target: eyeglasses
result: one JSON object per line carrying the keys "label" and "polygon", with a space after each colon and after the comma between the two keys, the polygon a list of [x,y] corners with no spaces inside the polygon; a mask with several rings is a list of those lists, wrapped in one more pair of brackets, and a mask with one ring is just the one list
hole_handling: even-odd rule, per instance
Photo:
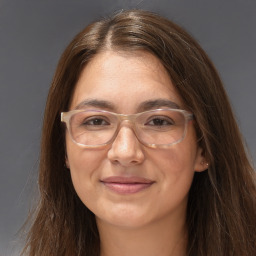
{"label": "eyeglasses", "polygon": [[95,148],[109,144],[114,141],[123,122],[128,122],[132,124],[132,128],[138,140],[143,144],[149,147],[156,148],[164,148],[182,141],[186,134],[188,121],[193,119],[193,115],[185,110],[177,109],[157,109],[130,115],[120,114],[102,110],[74,110],[67,112],[61,112],[61,121],[66,123],[68,131],[73,141],[80,146],[88,148]]}

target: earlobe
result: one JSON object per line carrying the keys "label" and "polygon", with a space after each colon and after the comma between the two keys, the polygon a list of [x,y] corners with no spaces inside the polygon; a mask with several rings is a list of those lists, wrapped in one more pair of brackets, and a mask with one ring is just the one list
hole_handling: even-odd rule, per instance
{"label": "earlobe", "polygon": [[208,169],[209,165],[209,164],[202,149],[202,148],[199,147],[197,151],[196,159],[195,160],[194,171],[197,172],[202,172]]}
{"label": "earlobe", "polygon": [[69,169],[70,167],[68,157],[66,155],[65,160],[65,167]]}

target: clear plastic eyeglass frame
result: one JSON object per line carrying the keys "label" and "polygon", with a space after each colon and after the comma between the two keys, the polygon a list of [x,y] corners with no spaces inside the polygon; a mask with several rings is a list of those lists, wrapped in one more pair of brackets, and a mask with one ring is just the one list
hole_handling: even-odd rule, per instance
{"label": "clear plastic eyeglass frame", "polygon": [[[61,112],[61,122],[65,122],[69,134],[71,138],[74,143],[81,147],[88,148],[97,148],[105,146],[113,142],[115,139],[122,125],[121,124],[122,122],[127,121],[133,125],[131,127],[136,137],[140,143],[148,147],[155,148],[167,148],[175,144],[179,143],[185,138],[187,131],[187,127],[188,121],[193,120],[194,118],[193,114],[185,110],[179,109],[173,109],[167,108],[169,109],[156,109],[129,115],[116,113],[103,110],[97,110],[91,109],[87,110],[81,109],[73,110],[66,112]],[[161,144],[147,143],[142,140],[138,134],[136,126],[136,119],[142,115],[147,114],[154,114],[154,112],[158,112],[161,111],[167,111],[178,112],[184,116],[184,128],[182,136],[178,140],[168,144]],[[114,116],[118,121],[115,132],[114,132],[112,137],[106,143],[93,145],[87,145],[77,142],[72,135],[70,122],[72,117],[77,114],[83,112],[87,112],[92,111],[98,114],[106,114]]]}

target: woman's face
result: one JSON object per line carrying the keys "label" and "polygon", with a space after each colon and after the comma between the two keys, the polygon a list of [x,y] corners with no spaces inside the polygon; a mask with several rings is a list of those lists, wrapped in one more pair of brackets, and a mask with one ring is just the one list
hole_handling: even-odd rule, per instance
{"label": "woman's face", "polygon": [[[178,219],[185,216],[188,194],[195,171],[202,171],[206,168],[202,154],[202,150],[197,145],[193,121],[189,121],[187,133],[183,141],[164,149],[150,148],[141,144],[137,139],[131,126],[123,123],[117,136],[111,144],[100,148],[93,149],[80,147],[72,141],[68,133],[66,133],[67,164],[70,168],[73,185],[82,202],[95,214],[98,223],[106,223],[124,227],[138,227],[169,218]],[[183,104],[172,83],[166,71],[158,59],[148,53],[140,52],[129,54],[107,51],[96,55],[84,69],[76,85],[70,109],[80,108],[85,109],[102,109],[124,114],[134,114],[140,112],[145,103],[150,101],[150,109],[161,108],[161,102],[173,102],[183,109]],[[136,181],[140,185],[133,185]]]}

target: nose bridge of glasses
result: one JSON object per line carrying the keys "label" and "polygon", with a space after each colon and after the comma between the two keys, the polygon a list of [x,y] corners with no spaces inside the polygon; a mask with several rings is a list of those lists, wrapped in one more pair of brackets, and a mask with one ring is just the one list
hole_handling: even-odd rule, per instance
{"label": "nose bridge of glasses", "polygon": [[119,121],[120,125],[122,123],[129,124],[133,126],[134,126],[135,120],[137,116],[136,114],[130,114],[132,115],[124,114],[117,114]]}
{"label": "nose bridge of glasses", "polygon": [[136,115],[131,114],[133,115],[122,114],[118,114],[115,116],[117,116],[119,121],[119,125],[117,125],[116,136],[117,136],[122,128],[127,128],[131,129],[131,130],[135,136],[136,138],[137,136],[135,126],[135,120],[137,115],[135,114]]}

